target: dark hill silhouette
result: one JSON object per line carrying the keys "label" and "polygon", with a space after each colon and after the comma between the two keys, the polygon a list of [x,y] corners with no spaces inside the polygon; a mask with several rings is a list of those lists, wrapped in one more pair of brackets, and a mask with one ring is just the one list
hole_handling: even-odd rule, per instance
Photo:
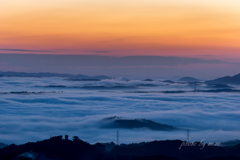
{"label": "dark hill silhouette", "polygon": [[161,82],[170,83],[176,83],[173,81],[169,80],[165,80]]}
{"label": "dark hill silhouette", "polygon": [[142,81],[149,81],[147,82],[155,81],[151,79],[146,79]]}
{"label": "dark hill silhouette", "polygon": [[221,143],[221,146],[234,146],[238,144],[240,144],[240,140],[236,139],[237,140],[231,140],[224,142]]}
{"label": "dark hill silhouette", "polygon": [[0,148],[3,148],[7,146],[6,144],[0,142]]}
{"label": "dark hill silhouette", "polygon": [[102,143],[100,144],[104,145],[106,150],[109,151],[113,149],[116,145],[114,142],[109,142],[111,143],[108,142],[106,143]]}
{"label": "dark hill silhouette", "polygon": [[152,120],[140,119],[126,119],[114,116],[115,117],[104,118],[104,119],[100,121],[101,125],[101,128],[108,128],[112,129],[117,128],[129,129],[140,128],[146,128],[151,130],[162,131],[172,131],[177,130],[179,129],[170,125],[162,124],[156,122],[150,121]]}
{"label": "dark hill silhouette", "polygon": [[159,85],[151,84],[139,84],[135,86],[146,87],[154,87]]}
{"label": "dark hill silhouette", "polygon": [[196,82],[200,80],[197,79],[192,77],[183,77],[178,80],[179,81],[192,82]]}
{"label": "dark hill silhouette", "polygon": [[221,78],[213,79],[215,80],[211,80],[204,82],[207,84],[231,84],[240,85],[240,74],[237,74],[237,75],[230,77],[232,76],[226,76]]}
{"label": "dark hill silhouette", "polygon": [[23,145],[18,146],[13,144],[0,150],[0,158],[1,160],[22,159],[27,157],[22,155],[23,154],[28,155],[32,153],[36,154],[40,157],[47,157],[50,159],[64,159],[68,160],[77,159],[84,159],[93,158],[94,155],[99,153],[102,151],[100,151],[93,146],[83,141],[78,138],[73,139],[73,141],[62,139],[62,136],[56,136],[58,137],[53,137],[48,140],[41,141],[34,143],[30,142]]}
{"label": "dark hill silhouette", "polygon": [[70,78],[65,80],[74,81],[102,81],[99,79],[78,79],[74,78]]}
{"label": "dark hill silhouette", "polygon": [[131,145],[131,144],[123,146],[117,146],[112,149],[110,153],[114,154],[132,156],[136,156],[161,155],[173,157],[180,159],[187,160],[198,159],[207,159],[211,157],[219,157],[220,160],[222,159],[226,159],[227,160],[229,157],[229,160],[234,159],[239,159],[240,155],[240,145],[237,145],[233,147],[222,147],[205,144],[204,148],[202,150],[202,143],[198,142],[197,141],[195,146],[186,146],[179,149],[183,142],[179,140],[169,140],[165,141],[155,141],[147,143],[143,145]]}
{"label": "dark hill silhouette", "polygon": [[2,77],[6,76],[7,77],[39,77],[37,78],[46,77],[58,77],[67,78],[84,79],[110,79],[112,78],[104,75],[98,76],[88,76],[80,74],[77,75],[67,74],[52,73],[46,72],[33,73],[19,72],[14,72],[10,71],[8,72],[0,72],[0,76]]}
{"label": "dark hill silhouette", "polygon": [[180,146],[185,142],[178,140],[155,141],[151,142],[146,142],[134,144],[116,145],[112,146],[113,148],[109,151],[107,151],[104,144],[98,143],[92,145],[79,139],[78,137],[74,136],[73,140],[69,140],[67,135],[64,140],[61,136],[57,136],[46,140],[35,142],[36,143],[31,142],[21,145],[17,145],[13,144],[1,149],[0,150],[0,160],[194,160],[239,160],[240,154],[240,145],[236,145],[231,147],[223,147],[204,144],[204,149],[200,142],[195,142],[195,146],[183,146],[181,149]]}

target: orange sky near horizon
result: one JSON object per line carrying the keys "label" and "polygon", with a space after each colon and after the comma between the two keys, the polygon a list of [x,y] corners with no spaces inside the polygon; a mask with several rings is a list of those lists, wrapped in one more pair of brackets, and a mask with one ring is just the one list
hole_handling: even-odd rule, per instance
{"label": "orange sky near horizon", "polygon": [[[97,54],[90,51],[99,51],[98,54],[116,55],[120,56],[127,55],[146,55],[185,56],[204,55],[209,54],[223,56],[235,56],[239,57],[240,51],[240,0],[216,0],[206,1],[196,0],[192,1],[188,0],[133,0],[130,2],[126,0],[104,0],[100,1],[96,0],[30,0],[5,0],[0,2],[0,48],[8,49],[51,50],[55,50],[54,54]],[[45,55],[50,53],[41,53]]]}

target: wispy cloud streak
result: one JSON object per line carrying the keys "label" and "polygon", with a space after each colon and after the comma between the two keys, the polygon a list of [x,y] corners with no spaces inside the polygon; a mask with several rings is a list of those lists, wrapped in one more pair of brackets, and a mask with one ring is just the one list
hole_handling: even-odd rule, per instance
{"label": "wispy cloud streak", "polygon": [[20,49],[0,49],[2,51],[8,51],[21,52],[54,52],[56,51],[44,50],[34,50]]}

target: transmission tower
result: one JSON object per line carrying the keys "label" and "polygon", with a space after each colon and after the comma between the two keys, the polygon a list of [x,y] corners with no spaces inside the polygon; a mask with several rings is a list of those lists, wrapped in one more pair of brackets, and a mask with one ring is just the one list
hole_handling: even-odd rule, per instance
{"label": "transmission tower", "polygon": [[189,129],[187,129],[187,140],[189,140]]}
{"label": "transmission tower", "polygon": [[119,131],[117,129],[117,145],[119,145]]}

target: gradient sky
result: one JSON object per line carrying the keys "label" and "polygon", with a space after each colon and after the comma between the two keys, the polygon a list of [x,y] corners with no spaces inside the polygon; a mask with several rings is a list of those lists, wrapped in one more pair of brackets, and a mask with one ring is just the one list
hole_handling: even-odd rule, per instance
{"label": "gradient sky", "polygon": [[141,55],[175,56],[182,57],[191,57],[209,59],[217,59],[232,62],[240,62],[240,0],[234,0],[148,0],[68,0],[1,0],[0,3],[1,8],[0,13],[0,53],[36,54],[99,55],[118,56]]}
{"label": "gradient sky", "polygon": [[36,0],[4,0],[0,2],[1,9],[0,12],[0,47],[9,49],[29,49],[34,50],[38,49],[49,50],[55,50],[56,54],[96,54],[94,51],[101,54],[121,55],[175,55],[182,56],[189,55],[210,54],[219,55],[230,54],[233,56],[239,53],[240,49],[240,0],[212,0],[208,1],[198,0],[133,0],[129,1],[125,0]]}

